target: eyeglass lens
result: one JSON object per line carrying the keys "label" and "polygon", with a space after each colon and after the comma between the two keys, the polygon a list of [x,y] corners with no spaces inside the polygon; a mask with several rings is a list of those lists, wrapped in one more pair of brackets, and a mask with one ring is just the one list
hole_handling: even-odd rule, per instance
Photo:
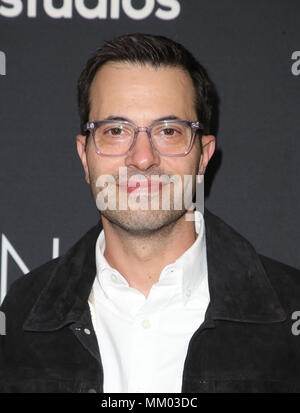
{"label": "eyeglass lens", "polygon": [[[187,123],[173,122],[164,122],[156,124],[151,128],[151,137],[154,147],[162,154],[180,154],[185,152],[188,148],[190,144],[192,136],[192,129]],[[102,154],[111,155],[125,154],[130,148],[133,142],[135,134],[135,130],[133,126],[120,122],[112,122],[98,125],[94,131],[94,136],[96,147]]]}

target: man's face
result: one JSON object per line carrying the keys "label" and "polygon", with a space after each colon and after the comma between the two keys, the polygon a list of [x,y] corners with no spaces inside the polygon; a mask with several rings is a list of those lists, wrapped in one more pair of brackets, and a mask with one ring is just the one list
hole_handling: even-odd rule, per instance
{"label": "man's face", "polygon": [[[108,117],[120,117],[125,118],[139,126],[147,126],[157,119],[175,116],[180,119],[196,121],[197,117],[194,103],[194,89],[190,76],[180,68],[166,67],[157,69],[150,66],[144,66],[126,63],[116,63],[112,62],[104,65],[97,73],[92,83],[90,91],[90,110],[89,121],[95,121],[102,120]],[[101,156],[96,153],[91,136],[84,150],[85,136],[77,135],[77,148],[84,167],[87,181],[90,185],[95,202],[100,189],[96,184],[99,177],[103,175],[112,175],[118,185],[119,179],[119,167],[127,167],[127,179],[137,174],[146,177],[165,175],[181,177],[182,181],[182,205],[181,209],[174,208],[174,184],[169,184],[170,202],[170,209],[161,209],[162,190],[150,193],[147,199],[148,209],[133,209],[120,210],[118,201],[115,210],[108,209],[101,211],[103,217],[122,228],[133,233],[145,233],[157,230],[175,222],[186,213],[186,208],[183,201],[184,181],[184,175],[190,175],[195,183],[195,177],[199,170],[205,168],[214,148],[205,148],[207,156],[200,154],[200,144],[197,136],[192,148],[186,156],[178,157],[160,156],[152,147],[146,132],[139,132],[136,142],[132,150],[126,155],[114,157]],[[160,197],[160,208],[152,210],[150,199],[156,196]],[[117,200],[120,191],[129,189],[115,185]],[[128,197],[134,195],[127,193]]]}

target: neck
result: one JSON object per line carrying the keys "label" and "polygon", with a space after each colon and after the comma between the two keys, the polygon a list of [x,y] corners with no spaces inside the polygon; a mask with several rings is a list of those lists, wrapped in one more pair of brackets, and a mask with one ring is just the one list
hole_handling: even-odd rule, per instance
{"label": "neck", "polygon": [[175,222],[154,232],[140,235],[132,234],[107,220],[104,216],[102,217],[103,227],[105,234],[106,246],[104,255],[110,266],[118,270],[127,281],[129,285],[142,293],[147,297],[151,289],[152,285],[158,282],[162,269],[167,265],[172,263],[186,251],[194,242],[197,236],[195,230],[194,221],[187,221],[184,215]]}

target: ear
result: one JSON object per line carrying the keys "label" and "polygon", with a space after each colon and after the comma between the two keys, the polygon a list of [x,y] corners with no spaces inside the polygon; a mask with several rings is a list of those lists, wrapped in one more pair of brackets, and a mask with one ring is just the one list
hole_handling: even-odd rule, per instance
{"label": "ear", "polygon": [[83,135],[78,134],[76,137],[77,149],[78,154],[80,158],[84,169],[85,175],[85,179],[88,184],[90,184],[89,173],[87,162],[86,151],[86,141],[87,137]]}
{"label": "ear", "polygon": [[215,136],[213,135],[203,135],[202,138],[202,152],[199,164],[199,169],[198,174],[200,175],[204,175],[207,166],[209,161],[211,158],[215,150]]}

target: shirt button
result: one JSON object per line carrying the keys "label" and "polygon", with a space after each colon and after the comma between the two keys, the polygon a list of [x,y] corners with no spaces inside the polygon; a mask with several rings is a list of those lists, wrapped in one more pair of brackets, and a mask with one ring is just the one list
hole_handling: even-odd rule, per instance
{"label": "shirt button", "polygon": [[85,328],[84,331],[85,334],[90,335],[90,333],[91,333],[89,329]]}
{"label": "shirt button", "polygon": [[145,329],[147,329],[151,327],[150,321],[145,319],[145,321],[144,319],[141,323],[141,326]]}
{"label": "shirt button", "polygon": [[88,390],[88,393],[96,393],[98,392],[94,389],[92,388]]}
{"label": "shirt button", "polygon": [[189,297],[191,296],[191,289],[189,288],[187,288],[185,294],[188,298]]}
{"label": "shirt button", "polygon": [[117,282],[117,276],[114,274],[111,275],[111,280],[115,282]]}

